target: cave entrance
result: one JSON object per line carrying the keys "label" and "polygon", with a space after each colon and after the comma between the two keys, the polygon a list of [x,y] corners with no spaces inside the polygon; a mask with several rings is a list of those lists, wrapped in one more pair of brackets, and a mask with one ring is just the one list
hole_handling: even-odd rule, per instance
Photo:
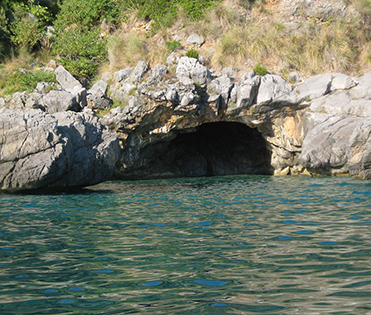
{"label": "cave entrance", "polygon": [[204,124],[197,128],[197,131],[190,133],[179,133],[176,138],[169,142],[163,142],[155,144],[147,152],[147,158],[150,154],[152,160],[146,173],[150,170],[151,177],[185,177],[216,176],[242,174],[259,174],[263,175],[272,174],[271,167],[271,152],[268,150],[266,141],[258,131],[240,123],[223,122]]}

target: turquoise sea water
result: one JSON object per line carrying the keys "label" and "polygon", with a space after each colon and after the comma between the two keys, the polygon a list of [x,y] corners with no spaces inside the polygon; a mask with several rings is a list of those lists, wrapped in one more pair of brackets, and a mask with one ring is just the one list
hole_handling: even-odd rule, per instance
{"label": "turquoise sea water", "polygon": [[236,176],[136,182],[109,182],[74,193],[27,195],[0,195],[0,314],[371,314],[371,182],[345,178],[280,177],[260,176]]}

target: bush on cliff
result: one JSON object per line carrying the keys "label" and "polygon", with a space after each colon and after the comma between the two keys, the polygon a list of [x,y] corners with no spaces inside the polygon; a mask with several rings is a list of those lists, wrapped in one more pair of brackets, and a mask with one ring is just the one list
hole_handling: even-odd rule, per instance
{"label": "bush on cliff", "polygon": [[10,35],[10,33],[7,26],[7,20],[4,8],[0,5],[0,60],[2,60],[7,53],[8,55],[9,49],[9,44],[8,46]]}
{"label": "bush on cliff", "polygon": [[61,63],[74,75],[83,80],[92,77],[96,75],[99,64],[107,59],[106,39],[100,36],[101,32],[100,25],[104,19],[110,23],[116,23],[119,16],[119,6],[117,1],[105,0],[98,1],[92,0],[64,0],[60,7],[60,11],[55,22],[56,35],[53,50],[61,59]]}
{"label": "bush on cliff", "polygon": [[0,3],[0,61],[16,56],[25,49],[29,52],[33,52],[38,51],[44,48],[43,43],[45,36],[45,28],[52,23],[58,10],[57,4],[44,0],[40,0],[34,3],[32,1],[22,0],[2,0]]}

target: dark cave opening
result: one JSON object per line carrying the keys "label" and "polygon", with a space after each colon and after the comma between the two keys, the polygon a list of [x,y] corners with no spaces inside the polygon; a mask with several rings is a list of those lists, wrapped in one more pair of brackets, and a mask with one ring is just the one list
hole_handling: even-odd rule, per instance
{"label": "dark cave opening", "polygon": [[134,177],[157,178],[178,177],[220,176],[224,175],[253,174],[267,175],[272,174],[271,167],[271,152],[267,147],[267,143],[258,130],[250,128],[243,124],[230,122],[207,123],[198,127],[196,132],[188,133],[179,133],[173,141],[165,142],[160,142],[146,147],[142,152],[142,156],[147,162],[143,164],[141,169],[135,172]]}

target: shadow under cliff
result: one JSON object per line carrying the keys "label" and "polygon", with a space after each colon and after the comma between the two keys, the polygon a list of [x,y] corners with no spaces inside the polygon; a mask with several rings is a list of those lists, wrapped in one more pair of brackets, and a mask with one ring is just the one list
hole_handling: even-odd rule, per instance
{"label": "shadow under cliff", "polygon": [[215,176],[245,174],[252,174],[267,175],[272,174],[271,165],[271,153],[265,140],[257,130],[240,123],[224,122],[202,124],[191,132],[180,132],[173,140],[169,141],[158,142],[147,146],[139,153],[140,159],[138,164],[117,176],[121,179],[138,179],[161,178],[185,177]]}

